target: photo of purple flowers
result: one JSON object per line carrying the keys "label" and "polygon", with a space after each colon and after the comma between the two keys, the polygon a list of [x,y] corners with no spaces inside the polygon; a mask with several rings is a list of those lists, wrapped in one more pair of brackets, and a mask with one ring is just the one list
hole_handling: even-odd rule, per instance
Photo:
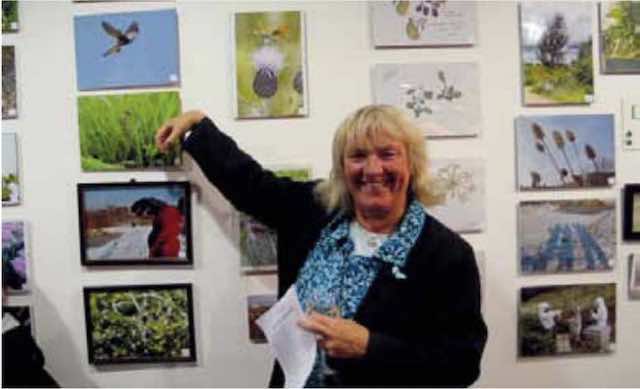
{"label": "photo of purple flowers", "polygon": [[26,254],[25,233],[24,223],[21,221],[8,221],[2,223],[2,270],[3,284],[7,284],[9,293],[20,293],[28,291],[27,258]]}

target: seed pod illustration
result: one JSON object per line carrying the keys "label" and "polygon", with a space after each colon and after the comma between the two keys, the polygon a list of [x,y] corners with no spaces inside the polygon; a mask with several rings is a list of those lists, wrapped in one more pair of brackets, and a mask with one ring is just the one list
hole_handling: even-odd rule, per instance
{"label": "seed pod illustration", "polygon": [[293,87],[295,91],[302,95],[304,90],[302,72],[301,70],[298,70],[294,78],[293,83]]}

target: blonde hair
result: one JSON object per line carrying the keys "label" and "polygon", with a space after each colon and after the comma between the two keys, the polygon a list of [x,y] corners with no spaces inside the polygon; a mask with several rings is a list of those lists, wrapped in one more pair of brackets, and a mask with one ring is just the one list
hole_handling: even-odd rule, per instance
{"label": "blonde hair", "polygon": [[411,122],[400,109],[387,105],[369,105],[359,109],[345,119],[335,132],[332,148],[332,167],[329,178],[316,186],[316,193],[322,202],[329,211],[340,210],[349,213],[353,211],[353,206],[351,198],[346,186],[343,164],[347,146],[353,143],[369,142],[382,134],[402,143],[406,147],[411,177],[408,195],[412,194],[418,201],[427,206],[441,202],[441,197],[433,182],[429,173],[429,167],[423,131]]}

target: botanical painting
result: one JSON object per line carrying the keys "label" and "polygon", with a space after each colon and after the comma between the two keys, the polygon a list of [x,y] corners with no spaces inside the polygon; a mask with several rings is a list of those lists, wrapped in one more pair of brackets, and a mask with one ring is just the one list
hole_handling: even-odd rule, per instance
{"label": "botanical painting", "polygon": [[252,343],[268,343],[264,333],[260,327],[256,324],[256,320],[276,303],[278,297],[274,294],[262,294],[260,295],[250,295],[247,297],[249,329],[249,338]]}
{"label": "botanical painting", "polygon": [[375,47],[434,47],[457,46],[469,46],[474,44],[476,39],[476,10],[474,1],[431,0],[409,1],[374,1],[370,3],[372,18],[373,42]]}
{"label": "botanical painting", "polygon": [[84,288],[85,313],[89,354],[89,362],[93,364],[161,362],[196,361],[193,316],[192,292],[190,283],[168,285],[145,285],[97,288]]}
{"label": "botanical painting", "polygon": [[434,137],[443,136],[473,136],[479,134],[481,122],[481,112],[478,69],[475,63],[414,63],[410,64],[379,64],[375,66],[373,77],[374,101],[378,103],[393,105],[407,113],[424,132],[426,136]]}
{"label": "botanical painting", "polygon": [[522,2],[521,7],[521,47],[523,78],[523,101],[526,106],[581,104],[589,104],[593,99],[592,18],[592,2],[539,2]]}
{"label": "botanical painting", "polygon": [[[277,233],[273,230],[248,215],[243,213],[239,213],[239,243],[241,255],[241,267],[243,272],[275,272],[277,264]],[[311,179],[311,172],[310,168],[290,166],[273,169],[273,172],[280,177],[287,177],[297,181],[305,181]]]}
{"label": "botanical painting", "polygon": [[76,57],[76,73],[78,90],[82,91],[113,88],[134,87],[165,86],[178,85],[180,81],[177,15],[175,10],[160,10],[156,11],[133,12],[75,16],[74,21]]}
{"label": "botanical painting", "polygon": [[606,1],[600,3],[600,55],[602,72],[610,74],[623,73],[640,73],[640,1]]}
{"label": "botanical painting", "polygon": [[428,212],[455,231],[462,232],[473,232],[482,231],[485,226],[485,185],[484,164],[481,159],[473,158],[460,158],[456,159],[435,159],[431,161],[431,172],[434,179],[433,185],[437,188],[442,197],[442,203],[428,208]]}
{"label": "botanical painting", "polygon": [[2,12],[2,33],[9,33],[16,32],[19,30],[18,17],[18,1],[14,0],[1,0]]}
{"label": "botanical painting", "polygon": [[3,284],[7,285],[9,293],[18,293],[28,291],[28,272],[27,247],[25,237],[26,236],[24,222],[20,221],[2,221],[2,272]]}
{"label": "botanical painting", "polygon": [[616,336],[616,297],[615,284],[584,284],[580,285],[545,286],[527,287],[520,289],[520,302],[518,314],[519,357],[550,356],[611,352],[615,350]]}
{"label": "botanical painting", "polygon": [[88,265],[143,264],[191,264],[190,197],[190,190],[187,182],[129,183],[127,184],[79,184],[78,191],[80,209],[81,253],[82,263]]}
{"label": "botanical painting", "polygon": [[586,199],[584,200],[535,201],[521,203],[518,210],[519,228],[518,232],[519,256],[521,272],[525,274],[540,273],[559,273],[601,271],[612,270],[616,255],[616,214],[614,201],[605,199]]}
{"label": "botanical painting", "polygon": [[629,254],[629,294],[630,298],[635,299],[640,299],[640,253]]}
{"label": "botanical painting", "polygon": [[517,143],[517,181],[519,190],[570,189],[611,186],[615,182],[614,129],[613,115],[599,115],[567,115],[521,116],[516,119]]}
{"label": "botanical painting", "polygon": [[18,169],[18,154],[16,134],[10,133],[2,133],[2,205],[14,205],[20,203],[20,193]]}
{"label": "botanical painting", "polygon": [[78,98],[78,115],[80,138],[82,171],[162,170],[177,169],[181,164],[180,153],[177,146],[167,153],[160,153],[155,144],[155,131],[169,119],[178,115],[181,111],[179,92],[155,92],[148,93],[82,96]]}
{"label": "botanical painting", "polygon": [[302,12],[296,11],[286,12],[265,12],[237,13],[234,18],[235,84],[236,113],[238,119],[255,118],[268,118],[306,116],[308,109],[308,100],[306,90],[306,69],[305,38]]}
{"label": "botanical painting", "polygon": [[2,47],[2,119],[12,119],[17,117],[17,101],[16,78],[15,51],[15,46],[3,46]]}

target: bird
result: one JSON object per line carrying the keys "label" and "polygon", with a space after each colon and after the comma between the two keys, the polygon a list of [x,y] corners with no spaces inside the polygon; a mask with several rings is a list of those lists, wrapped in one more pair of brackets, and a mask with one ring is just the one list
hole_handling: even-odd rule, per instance
{"label": "bird", "polygon": [[103,55],[104,57],[121,52],[122,47],[127,45],[134,41],[137,36],[139,32],[139,27],[137,22],[133,21],[125,31],[124,33],[106,21],[102,21],[102,26],[106,33],[111,36],[115,38],[116,41],[114,45],[106,51]]}

